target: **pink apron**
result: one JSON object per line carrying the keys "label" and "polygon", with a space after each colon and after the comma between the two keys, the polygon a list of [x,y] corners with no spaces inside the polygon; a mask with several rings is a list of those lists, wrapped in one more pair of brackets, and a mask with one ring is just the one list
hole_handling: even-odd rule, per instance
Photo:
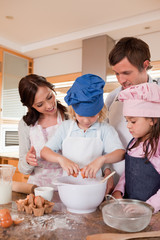
{"label": "pink apron", "polygon": [[53,126],[51,126],[47,128],[43,128],[37,123],[32,127],[30,129],[30,136],[31,146],[35,146],[34,147],[36,151],[36,157],[38,161],[38,166],[34,168],[34,170],[30,176],[29,175],[28,183],[30,183],[34,184],[38,186],[53,186],[52,182],[58,177],[62,177],[63,171],[60,165],[56,163],[52,163],[44,160],[40,158],[40,152],[42,148],[43,148],[45,144],[50,138],[50,137],[54,135],[56,130],[60,124],[61,124],[62,120],[60,113],[58,112],[57,120],[57,124]]}

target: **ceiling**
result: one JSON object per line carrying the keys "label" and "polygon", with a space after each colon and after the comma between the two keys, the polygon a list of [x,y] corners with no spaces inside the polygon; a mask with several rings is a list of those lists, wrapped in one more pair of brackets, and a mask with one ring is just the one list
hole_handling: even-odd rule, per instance
{"label": "ceiling", "polygon": [[126,0],[0,0],[0,45],[17,51],[29,57],[35,58],[48,55],[83,47],[82,46],[82,40],[88,38],[106,34],[115,40],[117,40],[125,36],[141,36],[152,33],[160,33],[160,0],[136,0],[132,1]]}

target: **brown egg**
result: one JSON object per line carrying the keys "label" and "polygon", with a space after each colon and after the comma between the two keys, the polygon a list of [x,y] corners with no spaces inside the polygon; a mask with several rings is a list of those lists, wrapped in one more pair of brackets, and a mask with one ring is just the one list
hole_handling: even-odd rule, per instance
{"label": "brown egg", "polygon": [[5,228],[6,228],[12,225],[13,221],[11,217],[10,213],[8,209],[1,209],[0,212],[0,225]]}
{"label": "brown egg", "polygon": [[0,209],[0,218],[4,216],[7,212],[9,213],[11,212],[7,209]]}
{"label": "brown egg", "polygon": [[85,176],[83,172],[83,169],[84,168],[80,169],[82,178],[89,178]]}
{"label": "brown egg", "polygon": [[40,196],[36,196],[34,200],[35,205],[40,208],[43,207],[44,203],[44,198]]}

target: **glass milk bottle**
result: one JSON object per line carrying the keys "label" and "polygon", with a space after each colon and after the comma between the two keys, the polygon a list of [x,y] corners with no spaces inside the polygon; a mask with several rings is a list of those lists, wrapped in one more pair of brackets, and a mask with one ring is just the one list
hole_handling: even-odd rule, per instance
{"label": "glass milk bottle", "polygon": [[16,167],[12,166],[13,165],[4,164],[0,164],[0,204],[6,204],[11,202],[12,200],[12,178],[15,172]]}

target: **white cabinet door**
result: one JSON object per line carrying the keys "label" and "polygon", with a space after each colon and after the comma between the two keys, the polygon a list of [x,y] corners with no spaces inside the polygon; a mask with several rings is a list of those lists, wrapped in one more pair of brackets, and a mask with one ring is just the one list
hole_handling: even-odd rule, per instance
{"label": "white cabinet door", "polygon": [[27,75],[28,73],[28,67],[29,61],[26,59],[12,54],[7,52],[4,52],[3,59],[3,68],[2,89],[2,113],[1,117],[6,119],[19,119],[25,114],[26,108],[22,106],[22,104],[20,101],[20,99],[18,91],[18,84],[21,78]]}

